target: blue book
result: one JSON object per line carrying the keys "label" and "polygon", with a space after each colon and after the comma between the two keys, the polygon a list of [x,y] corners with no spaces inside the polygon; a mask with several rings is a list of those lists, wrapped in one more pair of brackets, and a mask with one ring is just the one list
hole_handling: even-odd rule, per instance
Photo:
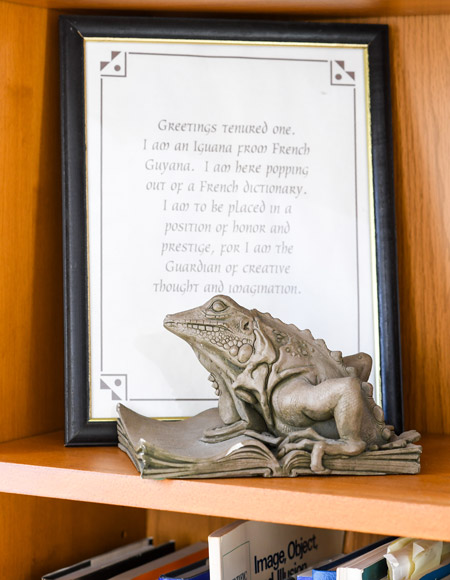
{"label": "blue book", "polygon": [[202,560],[160,576],[159,580],[210,580],[209,563],[208,559]]}
{"label": "blue book", "polygon": [[[393,537],[388,537],[383,539],[355,551],[330,562],[313,570],[312,573],[312,580],[336,580],[336,569],[340,566],[344,565],[351,560],[352,560],[375,549],[384,544],[386,544],[397,538]],[[301,575],[297,575],[297,580],[300,580]]]}
{"label": "blue book", "polygon": [[444,564],[437,568],[429,572],[422,576],[420,580],[441,580],[446,576],[450,575],[450,559],[446,559]]}

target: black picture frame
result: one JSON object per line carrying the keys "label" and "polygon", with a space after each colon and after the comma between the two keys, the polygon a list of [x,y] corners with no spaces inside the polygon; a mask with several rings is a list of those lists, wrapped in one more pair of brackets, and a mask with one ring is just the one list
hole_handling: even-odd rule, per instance
{"label": "black picture frame", "polygon": [[68,446],[113,445],[117,442],[116,421],[91,421],[89,394],[90,368],[88,248],[86,174],[86,132],[84,42],[86,38],[182,39],[260,42],[365,45],[368,49],[372,163],[376,245],[376,266],[378,301],[380,364],[383,407],[386,419],[400,433],[403,429],[403,412],[395,221],[393,171],[393,154],[390,101],[388,26],[378,25],[309,23],[280,21],[188,18],[77,16],[60,16],[60,43],[63,203],[65,339],[65,441]]}

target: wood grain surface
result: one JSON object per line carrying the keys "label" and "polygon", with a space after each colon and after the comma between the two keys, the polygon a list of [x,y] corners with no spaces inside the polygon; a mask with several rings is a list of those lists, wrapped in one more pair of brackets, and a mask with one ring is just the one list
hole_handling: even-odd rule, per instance
{"label": "wood grain surface", "polygon": [[404,386],[405,416],[408,427],[431,433],[450,433],[450,162],[450,69],[450,16],[440,17],[416,17],[392,20],[392,78],[397,204],[397,227]]}
{"label": "wood grain surface", "polygon": [[201,541],[207,541],[208,535],[214,531],[235,520],[229,518],[210,516],[205,516],[196,514],[169,512],[171,511],[147,510],[147,534],[155,538],[155,543],[164,542],[176,538],[177,546],[182,547]]}
{"label": "wood grain surface", "polygon": [[0,192],[0,321],[0,398],[2,402],[0,429],[0,442],[63,427],[63,349],[62,260],[58,69],[57,16],[54,12],[0,2],[0,69],[2,73],[0,84]]}

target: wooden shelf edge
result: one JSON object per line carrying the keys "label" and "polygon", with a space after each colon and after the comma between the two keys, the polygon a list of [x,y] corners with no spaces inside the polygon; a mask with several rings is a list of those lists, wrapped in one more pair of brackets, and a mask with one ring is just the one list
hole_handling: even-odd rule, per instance
{"label": "wooden shelf edge", "polygon": [[276,489],[272,490],[270,485],[262,488],[236,484],[225,480],[221,482],[201,481],[155,481],[143,480],[136,476],[130,476],[9,464],[0,466],[2,492],[131,507],[274,522],[379,534],[420,537],[426,539],[439,539],[450,540],[450,506],[439,504],[432,505],[425,503],[412,505],[407,499],[403,501],[357,497],[341,497],[319,493]]}
{"label": "wooden shelf edge", "polygon": [[311,477],[291,479],[177,480],[154,481],[141,479],[125,454],[116,448],[65,448],[62,443],[62,432],[0,444],[0,491],[10,493],[178,512],[277,522],[372,533],[450,540],[450,462],[449,458],[450,437],[426,437],[427,459],[424,463],[424,473],[416,476],[332,477]]}

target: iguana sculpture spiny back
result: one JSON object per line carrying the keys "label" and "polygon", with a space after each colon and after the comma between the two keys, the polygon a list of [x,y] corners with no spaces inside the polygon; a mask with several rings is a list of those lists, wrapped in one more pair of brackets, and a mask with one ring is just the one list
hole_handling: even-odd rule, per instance
{"label": "iguana sculpture spiny back", "polygon": [[227,439],[249,430],[261,433],[268,432],[277,438],[279,457],[294,449],[311,450],[311,470],[317,473],[327,473],[322,464],[323,455],[357,455],[367,449],[401,447],[418,439],[420,435],[414,431],[397,436],[392,427],[385,424],[383,411],[375,402],[372,395],[372,386],[367,382],[372,364],[370,356],[363,353],[343,358],[340,351],[329,351],[323,340],[314,338],[309,330],[300,330],[292,324],[288,325],[269,315],[242,307],[229,297],[216,296],[199,308],[167,316],[164,322],[165,327],[188,342],[196,354],[200,362],[210,373],[210,378],[219,396],[219,413],[224,425],[205,433],[205,440],[217,441]]}

